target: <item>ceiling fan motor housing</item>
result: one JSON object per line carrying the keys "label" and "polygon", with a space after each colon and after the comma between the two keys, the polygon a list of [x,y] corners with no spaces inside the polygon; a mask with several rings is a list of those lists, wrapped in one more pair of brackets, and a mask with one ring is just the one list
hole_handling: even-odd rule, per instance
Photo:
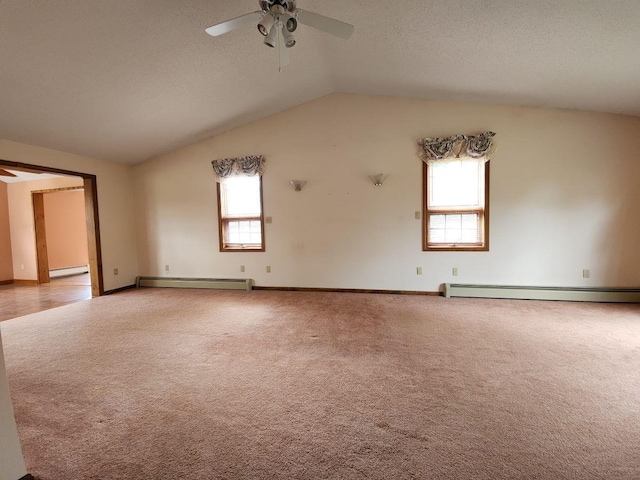
{"label": "ceiling fan motor housing", "polygon": [[260,9],[266,13],[270,11],[273,6],[278,6],[282,7],[285,11],[292,12],[296,9],[296,0],[259,0]]}

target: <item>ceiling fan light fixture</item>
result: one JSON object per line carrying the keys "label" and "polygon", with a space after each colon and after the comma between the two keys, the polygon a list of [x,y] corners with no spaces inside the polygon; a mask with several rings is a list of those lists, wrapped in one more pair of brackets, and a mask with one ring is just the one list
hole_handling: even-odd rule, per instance
{"label": "ceiling fan light fixture", "polygon": [[290,30],[289,32],[285,26],[283,26],[282,31],[284,41],[286,48],[290,48],[292,47],[296,44],[296,40],[294,35]]}
{"label": "ceiling fan light fixture", "polygon": [[275,23],[275,17],[270,13],[265,15],[262,20],[258,23],[257,27],[259,31],[263,36],[267,37],[271,31]]}
{"label": "ceiling fan light fixture", "polygon": [[275,48],[277,40],[278,29],[274,26],[272,26],[267,36],[265,37],[264,44],[272,48]]}
{"label": "ceiling fan light fixture", "polygon": [[298,23],[297,19],[294,17],[289,17],[285,24],[286,30],[289,32],[293,32],[297,29]]}

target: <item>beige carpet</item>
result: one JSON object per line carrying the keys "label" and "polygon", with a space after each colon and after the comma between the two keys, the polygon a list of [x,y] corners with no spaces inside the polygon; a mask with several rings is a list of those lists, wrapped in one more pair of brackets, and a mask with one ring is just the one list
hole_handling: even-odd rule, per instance
{"label": "beige carpet", "polygon": [[143,289],[70,305],[2,323],[9,380],[28,470],[42,480],[101,479],[255,479],[265,478],[332,479],[507,479],[640,479],[640,306],[461,299],[383,295],[253,291],[249,292]]}

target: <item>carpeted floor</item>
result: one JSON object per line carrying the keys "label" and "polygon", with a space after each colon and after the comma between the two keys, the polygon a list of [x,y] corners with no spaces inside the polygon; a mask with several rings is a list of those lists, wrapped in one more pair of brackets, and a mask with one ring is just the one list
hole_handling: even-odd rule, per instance
{"label": "carpeted floor", "polygon": [[640,305],[620,305],[461,299],[384,295],[259,291],[252,292],[140,289],[54,309],[1,323],[8,374],[22,444],[29,471],[42,480],[103,479],[256,479],[266,478],[333,479],[515,479],[640,479]]}

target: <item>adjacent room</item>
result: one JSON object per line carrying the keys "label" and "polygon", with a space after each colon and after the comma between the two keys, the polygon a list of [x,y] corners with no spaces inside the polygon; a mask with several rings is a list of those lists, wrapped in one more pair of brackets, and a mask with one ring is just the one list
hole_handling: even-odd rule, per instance
{"label": "adjacent room", "polygon": [[0,169],[0,209],[2,213],[3,232],[2,255],[3,265],[0,283],[1,306],[0,321],[91,298],[91,281],[89,273],[89,258],[83,178],[30,172],[22,170]]}
{"label": "adjacent room", "polygon": [[331,479],[454,478],[636,479],[640,477],[640,66],[640,3],[630,0],[615,2],[414,1],[260,0],[169,2],[27,2],[0,0],[0,442],[0,480],[267,478]]}

